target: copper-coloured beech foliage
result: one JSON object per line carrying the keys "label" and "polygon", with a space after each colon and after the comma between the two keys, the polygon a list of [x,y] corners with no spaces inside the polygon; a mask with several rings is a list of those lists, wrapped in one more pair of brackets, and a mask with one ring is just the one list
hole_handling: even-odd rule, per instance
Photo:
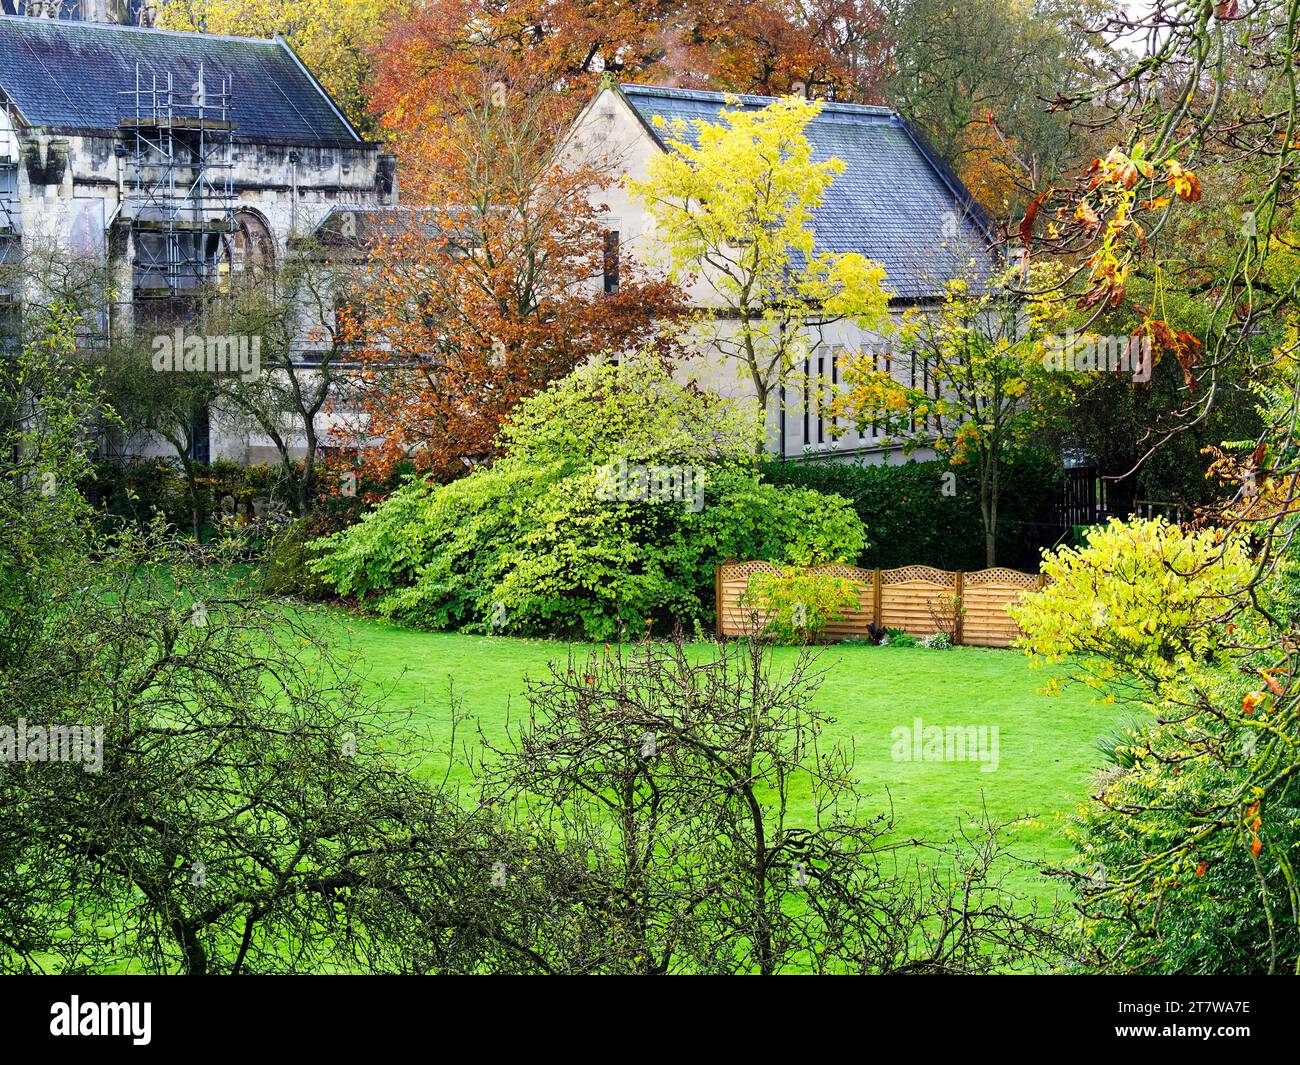
{"label": "copper-coloured beech foliage", "polygon": [[419,206],[402,214],[371,243],[367,272],[351,314],[360,360],[356,399],[362,417],[355,426],[364,457],[381,470],[409,456],[418,468],[447,479],[494,452],[493,439],[516,403],[588,360],[652,346],[667,355],[674,350],[670,324],[682,307],[679,288],[619,256],[605,227],[602,197],[613,181],[600,162],[577,153],[563,160],[553,156],[546,132],[549,101],[514,96],[497,99],[495,86],[485,85],[438,137],[426,142],[428,166],[417,173]]}

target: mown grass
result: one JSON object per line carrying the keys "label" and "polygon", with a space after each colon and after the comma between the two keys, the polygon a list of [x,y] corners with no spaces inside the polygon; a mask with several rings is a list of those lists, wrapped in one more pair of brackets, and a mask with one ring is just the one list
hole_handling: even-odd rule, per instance
{"label": "mown grass", "polygon": [[[837,644],[820,650],[818,667],[827,671],[815,701],[836,720],[827,737],[853,749],[859,790],[870,809],[893,808],[899,836],[940,842],[972,823],[983,809],[997,821],[1030,818],[1007,833],[1015,854],[1029,861],[1061,863],[1072,853],[1062,831],[1065,818],[1086,795],[1092,769],[1101,761],[1096,742],[1121,714],[1074,688],[1052,698],[1038,693],[1046,675],[1032,670],[1019,652],[970,648],[938,650]],[[316,607],[309,616],[331,643],[354,651],[364,680],[389,708],[408,711],[419,735],[418,771],[440,780],[446,774],[453,737],[452,691],[467,718],[454,732],[458,756],[449,770],[452,782],[469,783],[464,752],[477,750],[481,735],[492,745],[505,742],[508,722],[518,726],[527,717],[526,680],[544,676],[550,662],[588,653],[592,646],[554,641],[422,632]],[[997,770],[984,772],[978,761],[897,761],[893,756],[893,728],[913,725],[918,717],[924,726],[998,726]],[[1008,878],[1016,888],[1044,901],[1056,894],[1056,886],[1028,868],[1018,868]],[[793,662],[795,649],[772,650],[776,667]]]}

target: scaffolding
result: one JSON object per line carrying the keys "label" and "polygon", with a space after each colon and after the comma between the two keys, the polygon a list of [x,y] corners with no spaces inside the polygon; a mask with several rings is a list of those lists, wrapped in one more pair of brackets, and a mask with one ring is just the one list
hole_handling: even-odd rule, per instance
{"label": "scaffolding", "polygon": [[20,228],[21,210],[17,192],[18,160],[4,157],[4,144],[0,141],[0,241],[17,236]]}
{"label": "scaffolding", "polygon": [[134,89],[122,92],[119,127],[125,161],[124,215],[130,220],[135,251],[133,288],[136,299],[169,299],[202,295],[228,274],[231,237],[234,231],[233,156],[234,119],[228,78],[209,86],[202,64],[195,82],[177,84],[173,74],[144,73],[137,63]]}
{"label": "scaffolding", "polygon": [[[12,265],[16,262],[21,234],[21,204],[18,193],[19,147],[17,137],[17,127],[12,110],[7,103],[0,103],[0,315],[13,306],[17,298],[13,279],[10,275]],[[0,321],[0,344],[8,332]]]}

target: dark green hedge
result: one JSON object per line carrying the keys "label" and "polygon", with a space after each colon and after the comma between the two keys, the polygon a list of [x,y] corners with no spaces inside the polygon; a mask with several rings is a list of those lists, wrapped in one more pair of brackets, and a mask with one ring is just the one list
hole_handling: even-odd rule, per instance
{"label": "dark green hedge", "polygon": [[[870,568],[890,568],[911,564],[924,564],[950,570],[982,569],[986,558],[978,498],[978,477],[973,467],[951,466],[945,461],[916,462],[893,466],[861,466],[841,461],[771,460],[764,464],[763,477],[773,483],[801,485],[847,497],[867,526],[869,543],[858,564]],[[1060,484],[1059,464],[1044,452],[1032,452],[1019,457],[1002,473],[997,564],[1036,571],[1040,548],[1051,546],[1061,533],[1046,524]],[[956,475],[954,496],[943,495],[943,475],[950,470]]]}
{"label": "dark green hedge", "polygon": [[[92,478],[81,486],[83,492],[103,515],[112,519],[146,521],[158,512],[179,529],[188,530],[192,523],[192,504],[183,473],[175,461],[160,458],[132,460],[124,463],[108,459],[96,460]],[[274,500],[287,509],[291,502],[281,470],[267,465],[247,465],[219,459],[203,469],[199,479],[205,515],[209,517],[219,509],[228,496],[235,501],[236,507],[252,514],[254,498]]]}

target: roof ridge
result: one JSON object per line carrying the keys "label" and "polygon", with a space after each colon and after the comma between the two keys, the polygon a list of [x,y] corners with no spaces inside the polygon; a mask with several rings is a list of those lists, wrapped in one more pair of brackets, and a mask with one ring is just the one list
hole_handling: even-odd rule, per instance
{"label": "roof ridge", "polygon": [[117,134],[120,130],[122,93],[132,91],[132,70],[157,73],[204,68],[229,79],[236,140],[327,147],[363,146],[365,141],[285,39],[241,37],[103,24],[0,15],[0,92],[18,108],[28,125],[71,131]]}
{"label": "roof ridge", "polygon": [[264,45],[277,45],[275,37],[257,37],[211,33],[204,31],[187,31],[111,23],[88,22],[81,20],[69,20],[38,18],[31,16],[0,14],[0,23],[39,25],[45,27],[58,27],[62,30],[73,29],[84,31],[99,31],[133,33],[151,35],[233,41],[242,43]]}
{"label": "roof ridge", "polygon": [[[668,98],[691,99],[707,102],[722,102],[728,97],[735,97],[745,104],[771,104],[782,97],[748,93],[741,93],[628,83],[620,83],[618,88],[626,94],[656,95]],[[870,114],[884,116],[898,116],[898,111],[884,105],[860,104],[841,101],[817,100],[823,107],[823,111]]]}

